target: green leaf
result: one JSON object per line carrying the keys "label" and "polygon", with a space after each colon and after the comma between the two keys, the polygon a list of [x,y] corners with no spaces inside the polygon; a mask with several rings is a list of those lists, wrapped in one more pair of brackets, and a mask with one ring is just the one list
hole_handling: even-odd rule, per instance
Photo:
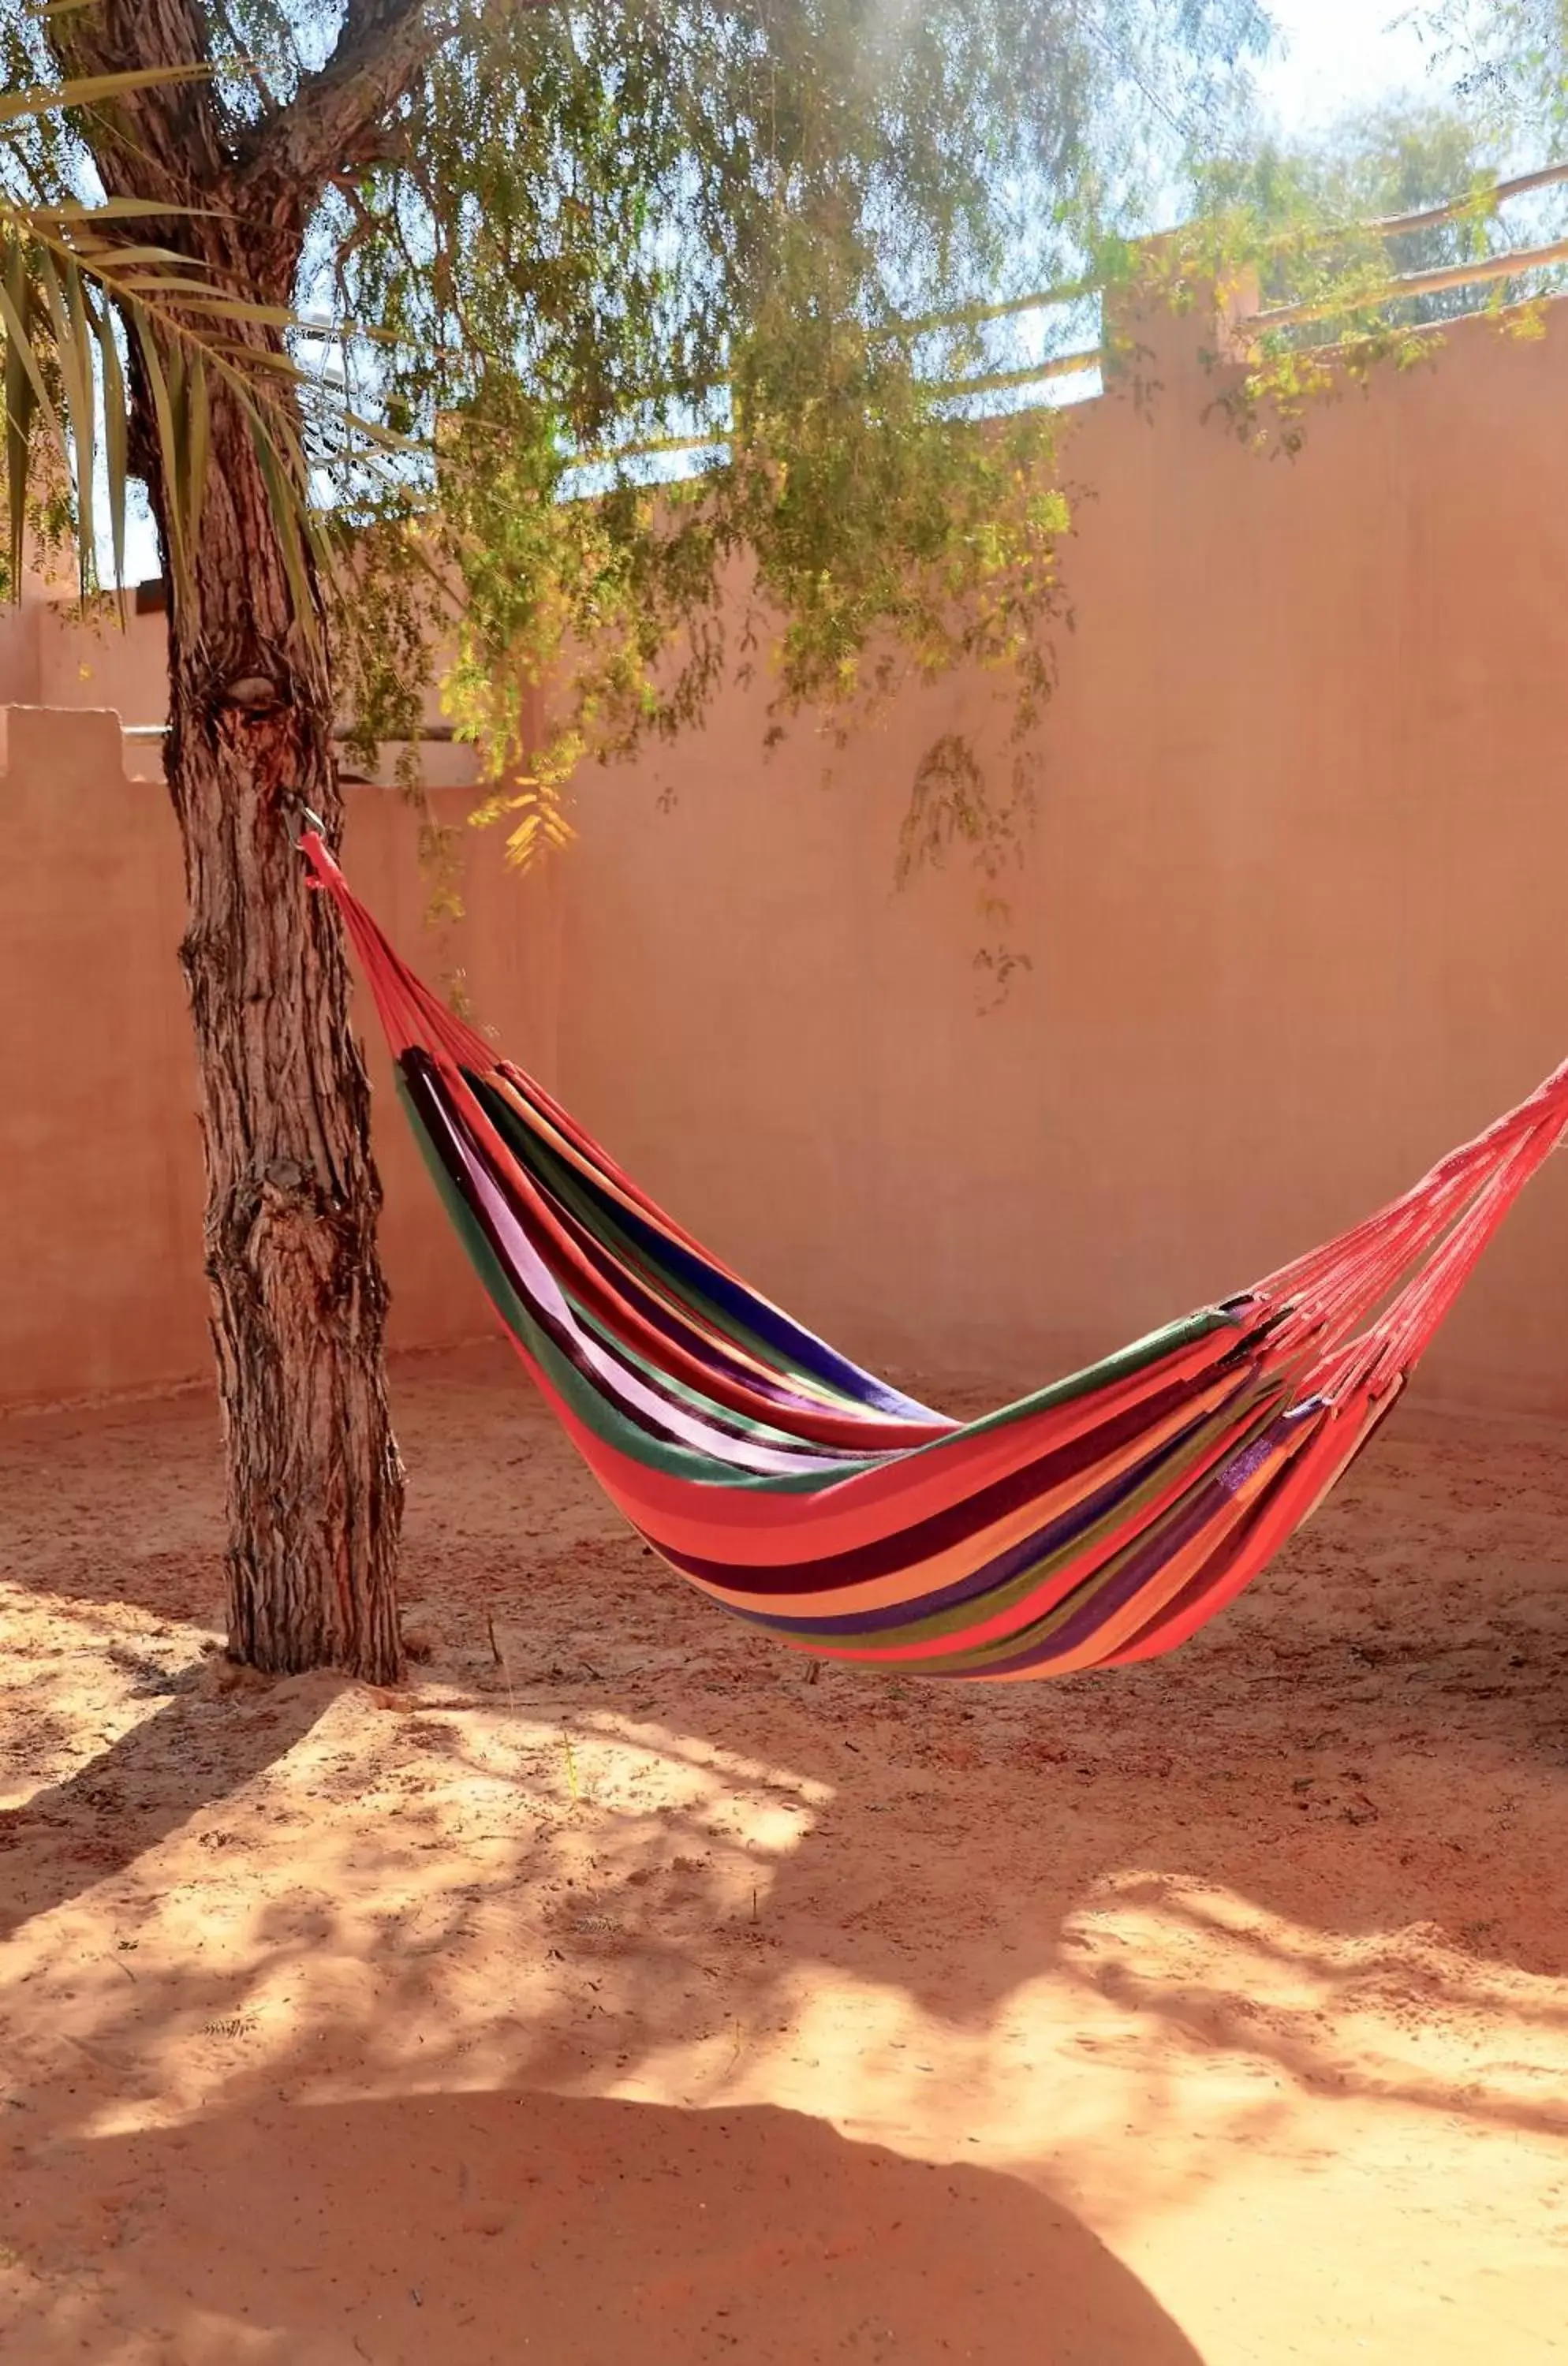
{"label": "green leaf", "polygon": [[37,402],[32,376],[27,366],[26,320],[29,303],[25,254],[18,239],[6,242],[3,277],[6,336],[4,376],[11,596],[18,597],[25,547],[27,499],[28,490],[31,424]]}
{"label": "green leaf", "polygon": [[206,362],[198,348],[191,355],[186,382],[184,432],[188,456],[189,535],[193,545],[200,533],[207,490],[210,441],[210,420]]}
{"label": "green leaf", "polygon": [[112,319],[107,308],[98,307],[96,317],[103,389],[106,464],[110,529],[116,585],[123,585],[128,495],[129,400]]}
{"label": "green leaf", "polygon": [[162,362],[152,324],[140,304],[128,306],[129,318],[136,338],[154,417],[165,496],[164,523],[168,547],[167,554],[177,596],[193,602],[195,593],[186,532],[186,454],[178,435],[172,390]]}
{"label": "green leaf", "polygon": [[36,85],[0,96],[0,127],[66,110],[87,107],[141,89],[209,78],[213,69],[206,63],[176,65],[171,64],[74,78],[62,84]]}
{"label": "green leaf", "polygon": [[171,217],[191,218],[212,212],[211,208],[177,204],[165,199],[141,199],[125,197],[115,197],[96,201],[74,200],[51,204],[28,205],[28,220],[37,225],[64,228],[91,227],[95,222]]}
{"label": "green leaf", "polygon": [[252,423],[253,445],[266,492],[270,519],[279,542],[298,619],[304,630],[313,631],[316,610],[307,570],[304,534],[305,519],[303,501],[286,478],[274,440],[253,411]]}
{"label": "green leaf", "polygon": [[47,249],[39,251],[39,276],[52,331],[55,356],[64,391],[70,424],[75,487],[79,576],[84,593],[89,589],[94,570],[93,514],[96,449],[95,388],[95,346],[82,305],[80,281],[73,265],[66,265],[64,285]]}

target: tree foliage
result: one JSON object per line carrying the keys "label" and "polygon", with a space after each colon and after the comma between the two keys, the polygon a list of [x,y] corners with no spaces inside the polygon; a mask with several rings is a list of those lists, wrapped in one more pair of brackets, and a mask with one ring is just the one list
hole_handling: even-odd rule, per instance
{"label": "tree foliage", "polygon": [[[1392,277],[1424,273],[1498,252],[1507,244],[1505,227],[1486,199],[1499,175],[1499,153],[1484,125],[1453,105],[1429,98],[1426,103],[1399,102],[1346,115],[1323,136],[1304,143],[1261,142],[1245,159],[1211,165],[1201,176],[1201,211],[1223,215],[1240,205],[1260,231],[1257,257],[1261,304],[1280,305],[1331,287],[1347,313],[1361,295],[1360,272],[1372,290],[1382,291]],[[1390,318],[1421,326],[1480,308],[1491,300],[1484,287],[1471,286],[1406,299],[1392,307]],[[1469,196],[1476,201],[1470,209],[1385,237],[1377,227],[1385,220],[1444,208]]]}
{"label": "tree foliage", "polygon": [[[1564,231],[1564,185],[1551,170],[1507,201],[1509,146],[1497,118],[1462,73],[1445,82],[1435,63],[1431,96],[1348,114],[1312,142],[1258,141],[1238,157],[1215,159],[1201,171],[1196,215],[1158,260],[1158,270],[1175,302],[1198,282],[1248,283],[1256,287],[1256,314],[1243,372],[1232,374],[1218,400],[1245,436],[1266,448],[1298,451],[1313,403],[1387,367],[1406,368],[1433,360],[1443,325],[1472,313],[1490,313],[1507,334],[1539,334],[1540,299],[1563,286],[1568,258],[1551,250]],[[1517,270],[1498,268],[1521,255]]]}
{"label": "tree foliage", "polygon": [[[977,437],[949,389],[1020,351],[1018,333],[973,316],[999,299],[1116,267],[1152,173],[1175,177],[1239,91],[1234,70],[1262,27],[1248,6],[1046,5],[857,6],[836,0],[678,11],[630,2],[530,17],[490,9],[437,58],[410,107],[406,158],[335,195],[323,225],[318,299],[385,332],[355,357],[396,424],[434,443],[431,479],[371,500],[378,597],[357,610],[385,644],[392,610],[457,586],[448,704],[478,742],[520,855],[563,834],[562,785],[575,766],[689,727],[732,667],[766,671],[774,731],[804,709],[831,710],[836,730],[908,677],[976,658],[1008,689],[1019,749],[1046,689],[1065,508],[1052,480],[1053,418],[1038,408]],[[381,668],[376,710],[412,709],[416,677]],[[1015,780],[976,828],[997,828],[1019,792]],[[550,689],[543,729],[527,691]],[[357,673],[377,685],[374,647]]]}
{"label": "tree foliage", "polygon": [[[558,7],[416,0],[157,0],[162,60],[207,72],[188,115],[191,187],[169,166],[170,197],[199,206],[202,161],[298,163],[308,220],[303,270],[285,297],[310,326],[291,335],[285,384],[299,429],[277,475],[305,482],[345,560],[334,618],[340,670],[366,738],[407,732],[438,649],[456,650],[446,692],[461,728],[476,738],[519,853],[562,834],[561,784],[576,764],[690,726],[734,665],[767,672],[775,728],[807,707],[860,713],[902,679],[971,659],[995,670],[1021,737],[1047,688],[1065,507],[1051,473],[1052,412],[1022,409],[976,434],[964,386],[1086,332],[1083,313],[1006,315],[1008,299],[1125,270],[1131,237],[1154,226],[1149,191],[1179,208],[1196,158],[1234,130],[1267,21],[1250,0],[588,0]],[[65,203],[115,194],[117,144],[132,136],[112,96],[35,117],[6,162],[9,185],[36,203]],[[84,62],[73,24],[105,16],[101,0],[51,17],[0,0],[0,41],[14,84]],[[149,247],[138,265],[151,287],[107,304],[168,374],[169,336],[144,340],[134,307],[155,292],[187,332],[214,314]],[[253,359],[240,329],[215,363],[193,354],[164,401],[190,491],[206,370]],[[282,135],[354,84],[359,117],[378,74],[387,96],[338,156]],[[126,35],[117,65],[148,69],[145,39]],[[526,688],[547,682],[553,703],[541,732]],[[177,573],[182,510],[161,521]],[[73,287],[108,280],[72,262]]]}
{"label": "tree foliage", "polygon": [[[964,391],[1098,333],[1092,303],[1012,310],[1031,292],[1113,283],[1160,207],[1194,218],[1162,260],[1169,293],[1256,268],[1264,302],[1304,301],[1314,324],[1267,339],[1233,408],[1292,420],[1331,375],[1417,354],[1412,332],[1509,290],[1377,302],[1391,276],[1486,252],[1501,233],[1486,206],[1389,242],[1366,224],[1489,186],[1508,119],[1562,92],[1563,0],[1509,0],[1428,14],[1457,101],[1360,117],[1312,148],[1246,141],[1247,62],[1268,31],[1252,0],[739,0],[732,6],[601,0],[554,7],[479,0],[160,0],[152,35],[62,95],[47,77],[74,62],[96,0],[50,12],[0,0],[0,51],[13,89],[0,144],[10,545],[79,523],[85,584],[99,507],[118,558],[127,488],[126,373],[140,373],[173,500],[160,523],[176,580],[201,506],[208,383],[223,374],[250,405],[285,535],[342,555],[333,614],[339,682],[362,744],[410,736],[434,669],[522,855],[560,839],[570,772],[691,726],[731,670],[765,674],[773,732],[810,710],[837,736],[901,682],[971,660],[995,672],[1021,751],[1048,688],[1066,507],[1055,476],[1053,411]],[[342,154],[281,142],[305,221],[303,269],[271,307],[221,287],[159,238],[169,222],[115,186],[130,93],[157,77],[192,76],[190,186],[171,173],[170,205],[200,206],[203,151],[239,171],[333,94],[357,129]],[[970,842],[983,858],[1028,795],[1018,769],[1000,792],[945,738],[921,766],[905,849]],[[257,319],[289,337],[257,366]]]}
{"label": "tree foliage", "polygon": [[1568,130],[1568,0],[1430,0],[1413,12],[1431,50],[1434,65],[1467,112],[1484,123],[1492,136],[1507,143],[1522,138],[1533,147],[1545,139],[1556,148]]}

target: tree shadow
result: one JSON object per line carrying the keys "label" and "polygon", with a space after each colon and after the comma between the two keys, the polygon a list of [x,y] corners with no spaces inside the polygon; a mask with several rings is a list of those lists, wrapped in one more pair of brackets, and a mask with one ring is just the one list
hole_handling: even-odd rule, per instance
{"label": "tree shadow", "polygon": [[280,1760],[309,1732],[344,1686],[338,1678],[313,1677],[223,1693],[223,1662],[176,1680],[187,1685],[63,1780],[39,1789],[20,1807],[0,1811],[0,1940],[128,1866],[201,1812],[231,1798]]}
{"label": "tree shadow", "polygon": [[[1179,1882],[1119,1883],[1118,1901],[1145,1906],[1176,1940],[1175,1955],[1192,1938],[1208,1943],[1212,1967],[1172,1979],[1119,1955],[1100,1964],[1095,1993],[1160,2027],[1167,2039],[1196,2058],[1219,2053],[1265,2057],[1303,2090],[1343,2094],[1446,2115],[1519,2135],[1568,2138],[1568,2103],[1561,2093],[1561,2059],[1568,2030],[1568,1996],[1544,2005],[1488,1979],[1484,1968],[1442,1962],[1430,1948],[1391,1942],[1337,1954],[1309,1934],[1253,1929],[1186,1893]],[[1397,2041],[1425,2014],[1434,2021],[1479,2010],[1512,2033],[1516,2060],[1490,2064],[1487,2079],[1434,2067]],[[1365,2025],[1382,2019],[1383,2044],[1369,2040]],[[1281,1988],[1295,1994],[1292,2004],[1275,2002]]]}
{"label": "tree shadow", "polygon": [[820,2121],[771,2107],[705,2112],[513,2088],[296,2107],[267,2101],[162,2128],[56,2143],[31,2167],[6,2236],[28,2274],[9,2331],[17,2356],[48,2366],[132,2331],[164,2335],[169,2357],[272,2354],[295,2361],[365,2359],[374,2366],[469,2366],[536,2358],[542,2366],[684,2366],[732,2357],[751,2366],[888,2357],[920,2366],[1199,2366],[1198,2353],[1134,2275],[1057,2202],[1020,2180],[987,2169],[917,2161],[842,2137]]}
{"label": "tree shadow", "polygon": [[[266,1898],[252,1958],[151,1996],[126,1984],[122,2019],[242,2013],[263,1966],[333,1953],[374,1973],[387,2022],[432,2026],[423,2075],[466,2080],[481,2034],[504,2079],[531,2086],[618,2080],[664,2050],[732,2038],[738,2062],[778,2027],[818,1971],[896,1999],[984,2050],[1010,1999],[1044,1978],[1139,2030],[1113,2040],[1138,2072],[1149,2126],[1173,2109],[1174,2064],[1247,2055],[1292,2080],[1527,2132],[1562,2133],[1562,2115],[1539,2079],[1420,2075],[1397,2041],[1400,2015],[1493,2014],[1499,2027],[1554,2029],[1568,1936],[1549,1888],[1568,1790],[1561,1698],[1568,1655],[1568,1593],[1557,1566],[1568,1502],[1544,1449],[1533,1476],[1450,1443],[1439,1466],[1394,1437],[1229,1616],[1169,1662],[1117,1674],[997,1693],[807,1666],[701,1604],[618,1526],[499,1351],[400,1368],[400,1423],[413,1474],[407,1579],[431,1648],[407,1717],[376,1720],[403,1755],[507,1806],[427,1815],[423,1779],[377,1791],[368,1734],[345,1713],[313,1905]],[[58,1904],[283,1757],[324,1705],[280,1687],[257,1704],[175,1701],[29,1808],[57,1854],[0,1872],[6,1927]],[[553,1988],[500,1991],[447,2020],[441,1966],[461,1961],[475,1916],[500,1918],[488,1962],[549,1966]],[[595,1792],[588,1754],[600,1746],[679,1774],[686,1804],[654,1814]],[[48,1582],[108,1599],[101,1565],[72,1543],[74,1494],[39,1566]],[[158,1414],[153,1527],[207,1410]],[[119,1583],[159,1617],[173,1617],[164,1563],[148,1554],[119,1566]],[[724,1793],[793,1834],[761,1852],[723,1823]],[[1394,2003],[1358,2045],[1339,2038],[1382,1982]],[[172,1748],[187,1758],[180,1786],[137,1826]],[[1307,2004],[1269,2001],[1271,1966],[1312,1987]],[[73,1488],[96,1483],[90,1423],[73,1446]],[[385,2077],[400,2059],[378,2027],[367,2050]],[[135,1421],[119,1415],[126,1455],[148,1461]],[[1520,1476],[1540,1497],[1522,1527]],[[379,1916],[378,1885],[410,1902]]]}

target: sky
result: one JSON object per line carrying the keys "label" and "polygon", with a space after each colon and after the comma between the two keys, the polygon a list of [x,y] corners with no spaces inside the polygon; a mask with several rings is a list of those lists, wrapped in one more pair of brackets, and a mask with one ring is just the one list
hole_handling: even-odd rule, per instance
{"label": "sky", "polygon": [[1264,0],[1287,46],[1258,74],[1260,95],[1282,133],[1300,136],[1321,130],[1341,114],[1404,95],[1418,96],[1438,90],[1429,73],[1430,51],[1408,20],[1413,0]]}

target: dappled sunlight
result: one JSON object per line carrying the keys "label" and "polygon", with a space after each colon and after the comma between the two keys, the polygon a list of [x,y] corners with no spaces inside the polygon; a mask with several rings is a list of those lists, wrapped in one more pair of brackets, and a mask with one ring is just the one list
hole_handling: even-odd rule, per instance
{"label": "dappled sunlight", "polygon": [[[415,1496],[413,1554],[423,1657],[407,1689],[381,1694],[323,1675],[263,1684],[214,1653],[195,1560],[126,1554],[135,1588],[119,1603],[62,1547],[30,1563],[0,1535],[11,1813],[0,1820],[0,2113],[21,2196],[0,2253],[0,2326],[32,2366],[89,2352],[149,2362],[525,2357],[506,2328],[563,2322],[590,2261],[607,2360],[655,2322],[671,2356],[769,2357],[807,2265],[832,2318],[818,2353],[988,2358],[998,2366],[1251,2366],[1310,2326],[1309,2357],[1461,2362],[1496,2323],[1520,2356],[1549,2355],[1568,2280],[1568,1999],[1560,1844],[1568,1786],[1553,1681],[1564,1614],[1537,1578],[1561,1513],[1549,1489],[1508,1559],[1455,1568],[1469,1623],[1433,1645],[1434,1599],[1451,1580],[1434,1538],[1445,1485],[1479,1490],[1482,1459],[1404,1448],[1369,1468],[1380,1551],[1402,1536],[1408,1566],[1357,1601],[1367,1514],[1352,1493],[1208,1642],[1150,1674],[1005,1696],[810,1671],[712,1617],[597,1512],[567,1459],[530,1465],[540,1534],[567,1541],[520,1559],[509,1496],[475,1483],[489,1451],[477,1390],[451,1481],[461,1528]],[[78,1466],[84,1494],[114,1481],[121,1526],[136,1536],[135,1426],[120,1415],[128,1461]],[[435,1376],[403,1417],[420,1469],[420,1424],[442,1401]],[[1359,2265],[1352,2291],[1332,2268],[1352,2223]]]}
{"label": "dappled sunlight", "polygon": [[199,1661],[201,1639],[186,1627],[153,1615],[135,1604],[79,1602],[55,1597],[48,1640],[37,1633],[38,1594],[10,1582],[0,1570],[0,1813],[23,1808],[38,1790],[65,1778],[83,1760],[117,1742],[152,1712],[150,1706],[192,1678]]}
{"label": "dappled sunlight", "polygon": [[[978,2324],[998,2362],[1023,2356],[1020,2290],[1058,2259],[1149,2313],[1146,2349],[1041,2350],[1087,2360],[1208,2356],[1190,2248],[1342,2212],[1364,2165],[1379,2161],[1422,2196],[1448,2179],[1516,2254],[1564,2172],[1560,2126],[1518,2103],[1568,2064],[1564,1988],[1455,1954],[1419,1932],[1333,1940],[1235,1893],[1111,1865],[1066,1917],[1048,1957],[1021,1962],[984,2022],[957,2021],[812,1950],[784,1889],[836,1803],[824,1786],[686,1733],[602,1714],[561,1726],[492,1704],[459,1711],[337,1687],[279,1760],[167,1834],[124,1873],[29,1922],[15,1940],[5,2035],[15,2120],[29,2146],[49,2131],[21,2226],[41,2225],[19,2323],[91,2343],[156,2307],[149,2276],[171,2274],[167,2212],[183,2212],[191,2239],[243,2191],[225,2302],[195,2252],[177,2313],[182,2360],[278,2355],[242,2316],[266,2308],[272,2338],[288,2344],[324,2214],[345,2306],[371,2357],[416,2357],[442,2326],[490,2338],[540,2238],[585,2250],[611,2222],[627,2236],[604,2292],[610,2311],[661,2305],[711,2338],[733,2282],[826,2260],[836,2302],[912,2339],[908,2278],[922,2257],[953,2327]],[[961,2268],[948,2218],[882,2179],[902,2163],[961,2179],[942,2199],[982,2214],[987,2290]],[[231,1744],[260,1699],[323,1688],[312,1679],[215,1703]],[[728,2193],[728,2228],[685,2227],[664,2183],[674,2164],[701,2219]],[[861,2214],[851,2236],[829,2228],[823,2181]],[[92,2285],[61,2290],[59,2257],[93,2257]],[[640,2196],[621,2230],[615,2195],[629,2181]]]}
{"label": "dappled sunlight", "polygon": [[1338,2095],[1568,2138],[1568,2102],[1562,2089],[1568,2038],[1568,1979],[1540,1979],[1461,1954],[1429,1925],[1359,1938],[1336,1938],[1301,1926],[1249,1899],[1167,1876],[1130,1871],[1108,1875],[1064,1929],[1064,1954],[1083,1987],[1108,2008],[1113,2023],[1101,2044],[1129,2069],[1158,2057],[1172,2077],[1205,2074],[1221,2060],[1283,2084],[1303,2108],[1314,2095]]}

